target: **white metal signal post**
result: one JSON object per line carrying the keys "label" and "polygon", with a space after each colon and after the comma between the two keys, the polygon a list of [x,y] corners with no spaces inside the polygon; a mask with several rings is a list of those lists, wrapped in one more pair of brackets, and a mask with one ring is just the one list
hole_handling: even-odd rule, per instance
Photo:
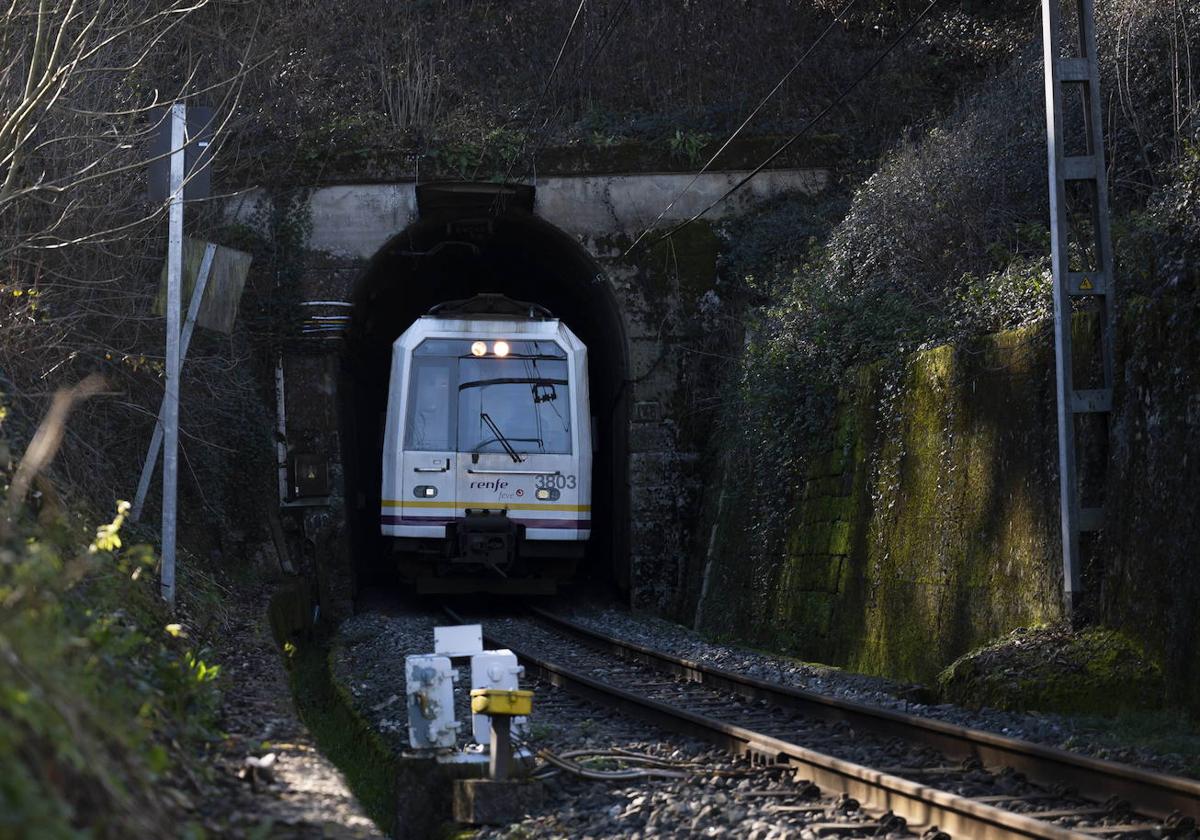
{"label": "white metal signal post", "polygon": [[[161,595],[173,608],[175,601],[178,429],[181,368],[193,330],[200,321],[209,275],[216,272],[217,245],[207,242],[200,261],[186,318],[181,325],[181,299],[184,281],[184,202],[208,198],[211,175],[212,111],[209,107],[174,103],[159,122],[150,163],[149,196],[154,204],[168,203],[168,238],[165,305],[166,327],[165,392],[131,511],[131,520],[139,521],[153,476],[161,444],[163,453]],[[249,263],[249,256],[226,249],[223,273],[227,288],[224,296],[236,305]],[[225,327],[213,326],[228,332],[233,318],[227,314]]]}
{"label": "white metal signal post", "polygon": [[[1114,262],[1111,242],[1098,61],[1093,0],[1042,0],[1055,322],[1061,518],[1065,611],[1077,620],[1082,590],[1081,534],[1103,529],[1103,509],[1098,488],[1090,488],[1093,498],[1085,499],[1078,472],[1075,423],[1077,415],[1098,415],[1106,421],[1113,401]],[[1077,298],[1098,308],[1098,340],[1089,355],[1100,363],[1088,366],[1088,355],[1076,355],[1072,340],[1073,304]],[[1077,39],[1063,39],[1063,14],[1077,14]],[[1096,381],[1081,389],[1076,387],[1075,378],[1091,370]]]}
{"label": "white metal signal post", "polygon": [[183,234],[183,201],[185,158],[186,105],[177,102],[171,109],[171,149],[166,311],[166,387],[162,412],[163,442],[162,533],[161,564],[161,595],[174,608],[175,598],[176,523],[178,456],[178,426],[180,359],[180,322]]}

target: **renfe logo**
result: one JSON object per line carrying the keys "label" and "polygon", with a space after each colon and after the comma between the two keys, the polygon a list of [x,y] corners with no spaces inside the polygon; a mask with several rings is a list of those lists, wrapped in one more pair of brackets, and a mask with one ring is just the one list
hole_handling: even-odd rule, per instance
{"label": "renfe logo", "polygon": [[509,482],[497,479],[488,481],[476,481],[470,482],[469,487],[473,489],[492,490],[499,491],[509,486]]}

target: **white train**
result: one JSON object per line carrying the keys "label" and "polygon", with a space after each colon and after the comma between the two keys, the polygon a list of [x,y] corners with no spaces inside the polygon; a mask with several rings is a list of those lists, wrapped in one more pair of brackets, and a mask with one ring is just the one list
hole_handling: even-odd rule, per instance
{"label": "white train", "polygon": [[403,580],[425,593],[477,592],[550,593],[571,576],[591,533],[592,435],[585,345],[563,324],[540,307],[495,295],[480,295],[469,300],[441,304],[416,321],[394,342],[383,453],[381,531],[392,540]]}

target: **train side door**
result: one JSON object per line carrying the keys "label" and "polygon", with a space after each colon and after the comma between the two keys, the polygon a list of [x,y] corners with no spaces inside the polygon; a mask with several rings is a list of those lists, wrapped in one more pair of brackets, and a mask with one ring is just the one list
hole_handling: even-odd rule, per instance
{"label": "train side door", "polygon": [[455,440],[456,358],[420,354],[420,347],[412,358],[406,415],[403,465],[401,482],[403,523],[411,528],[422,528],[421,536],[439,537],[444,535],[444,526],[455,519],[457,512],[457,458]]}

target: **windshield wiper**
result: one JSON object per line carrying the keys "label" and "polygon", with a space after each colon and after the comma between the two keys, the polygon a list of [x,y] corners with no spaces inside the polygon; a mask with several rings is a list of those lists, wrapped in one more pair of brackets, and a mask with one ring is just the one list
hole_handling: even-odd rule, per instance
{"label": "windshield wiper", "polygon": [[526,384],[538,386],[568,385],[568,381],[564,379],[529,377],[505,377],[467,381],[459,385],[459,390],[492,385],[515,384]]}
{"label": "windshield wiper", "polygon": [[514,463],[520,463],[524,460],[516,451],[507,438],[502,432],[498,426],[486,412],[481,412],[480,417],[489,427],[495,436],[496,440],[502,445],[506,453],[513,459]]}

